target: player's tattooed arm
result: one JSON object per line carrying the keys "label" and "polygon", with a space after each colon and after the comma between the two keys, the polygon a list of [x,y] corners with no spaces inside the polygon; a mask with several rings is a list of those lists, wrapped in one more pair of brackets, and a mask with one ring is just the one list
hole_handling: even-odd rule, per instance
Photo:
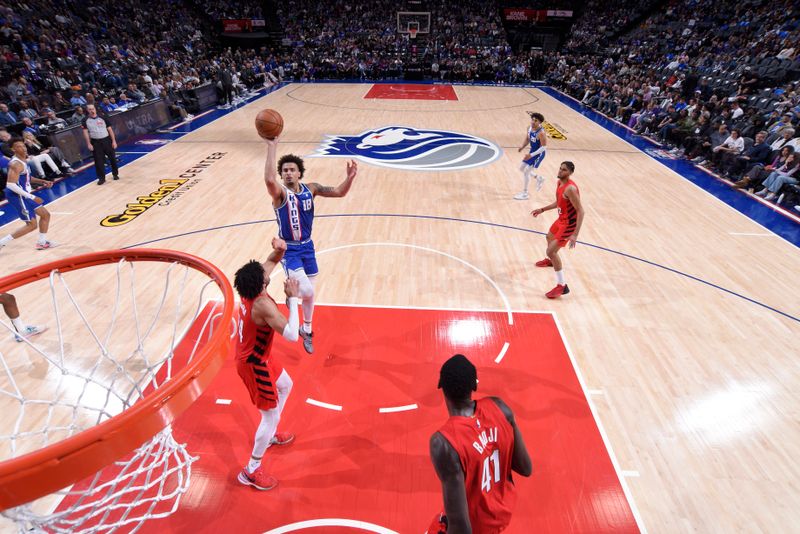
{"label": "player's tattooed arm", "polygon": [[348,193],[357,174],[358,166],[354,160],[350,160],[347,164],[346,171],[346,177],[344,181],[335,187],[326,186],[316,183],[311,184],[313,194],[325,197],[343,197]]}

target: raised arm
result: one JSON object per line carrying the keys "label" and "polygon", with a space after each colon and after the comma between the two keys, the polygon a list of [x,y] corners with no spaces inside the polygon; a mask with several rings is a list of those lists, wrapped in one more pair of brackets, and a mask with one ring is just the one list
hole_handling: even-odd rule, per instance
{"label": "raised arm", "polygon": [[276,155],[278,142],[277,138],[270,140],[265,140],[267,151],[267,156],[265,165],[264,176],[265,183],[269,194],[273,201],[273,205],[277,206],[283,203],[285,194],[284,189],[278,181],[277,176],[277,159]]}
{"label": "raised arm", "polygon": [[469,518],[463,470],[458,455],[449,443],[440,433],[436,431],[430,439],[429,447],[431,459],[438,477],[442,485],[445,512],[448,526],[447,530],[448,534],[471,534],[472,530]]}
{"label": "raised arm", "polygon": [[574,248],[581,228],[584,217],[584,212],[577,189],[571,185],[565,190],[564,194],[576,209],[577,217],[576,227],[574,233],[569,238],[569,248]]}
{"label": "raised arm", "polygon": [[358,169],[357,164],[354,160],[350,160],[347,164],[346,171],[346,179],[336,187],[328,186],[324,186],[318,183],[310,183],[309,188],[314,196],[318,195],[324,197],[343,197],[348,193],[357,174]]}
{"label": "raised arm", "polygon": [[272,250],[266,261],[262,264],[264,271],[268,275],[271,273],[284,256],[287,248],[285,241],[277,237],[274,237],[271,242]]}
{"label": "raised arm", "polygon": [[499,397],[491,397],[504,414],[506,418],[513,428],[515,441],[514,445],[512,463],[511,467],[514,472],[526,477],[530,476],[532,472],[532,462],[528,453],[526,445],[522,436],[516,424],[512,410]]}

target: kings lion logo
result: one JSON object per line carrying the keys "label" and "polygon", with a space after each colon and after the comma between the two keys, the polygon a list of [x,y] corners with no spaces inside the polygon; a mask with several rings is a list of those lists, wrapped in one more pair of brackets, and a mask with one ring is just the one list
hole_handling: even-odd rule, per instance
{"label": "kings lion logo", "polygon": [[500,156],[501,150],[499,146],[485,139],[467,134],[449,131],[420,129],[402,126],[388,126],[370,130],[352,136],[340,135],[328,135],[312,157],[343,157],[357,159],[370,164],[404,170],[431,171],[460,170],[477,167],[493,162]]}

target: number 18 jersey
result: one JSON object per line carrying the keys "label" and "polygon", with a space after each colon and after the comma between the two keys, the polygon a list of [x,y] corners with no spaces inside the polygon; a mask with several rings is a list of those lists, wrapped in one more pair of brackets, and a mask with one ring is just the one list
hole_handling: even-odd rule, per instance
{"label": "number 18 jersey", "polygon": [[516,499],[516,491],[512,478],[511,464],[514,447],[514,433],[511,425],[495,402],[490,398],[483,398],[476,401],[475,413],[472,417],[458,416],[451,416],[439,430],[458,454],[465,477],[465,487],[471,525],[473,532],[484,534],[493,534],[501,532],[509,524]]}
{"label": "number 18 jersey", "polygon": [[303,242],[311,238],[314,215],[314,203],[313,194],[305,184],[301,184],[300,191],[296,193],[284,187],[285,195],[285,202],[275,210],[279,231],[279,237],[288,242]]}

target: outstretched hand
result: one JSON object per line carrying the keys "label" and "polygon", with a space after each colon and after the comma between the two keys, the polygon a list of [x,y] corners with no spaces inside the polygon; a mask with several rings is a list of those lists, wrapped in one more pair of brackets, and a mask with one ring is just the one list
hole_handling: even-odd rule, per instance
{"label": "outstretched hand", "polygon": [[534,218],[543,213],[544,209],[543,211],[541,208],[535,208],[531,213]]}
{"label": "outstretched hand", "polygon": [[353,179],[357,175],[358,167],[357,162],[353,160],[350,160],[347,164],[347,178],[349,179]]}
{"label": "outstretched hand", "polygon": [[271,139],[263,138],[262,138],[265,142],[268,149],[275,148],[277,148],[279,137],[275,137]]}
{"label": "outstretched hand", "polygon": [[287,248],[286,242],[282,239],[278,237],[274,237],[272,240],[271,245],[274,251],[282,251],[286,252]]}

